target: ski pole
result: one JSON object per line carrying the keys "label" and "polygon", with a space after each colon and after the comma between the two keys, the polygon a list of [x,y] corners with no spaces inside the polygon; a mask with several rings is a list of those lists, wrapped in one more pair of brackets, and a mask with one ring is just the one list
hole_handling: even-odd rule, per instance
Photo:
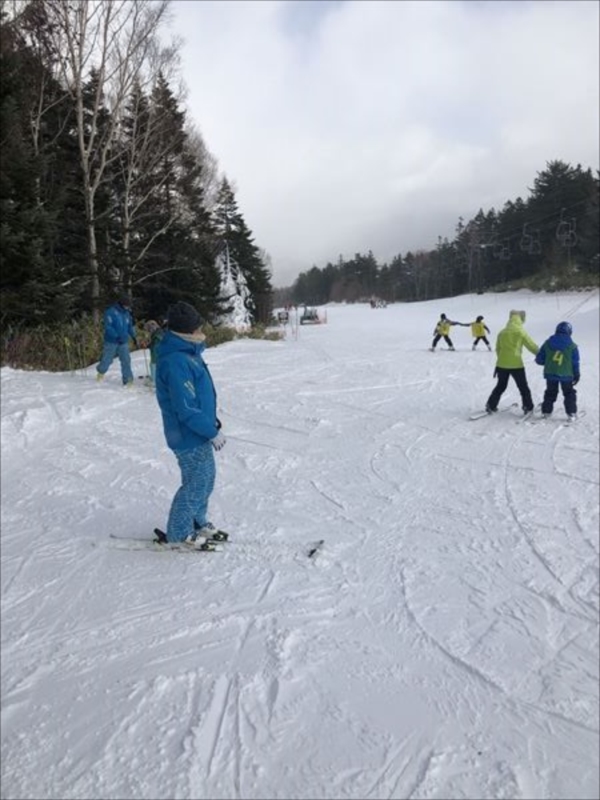
{"label": "ski pole", "polygon": [[300,455],[297,451],[289,448],[284,448],[265,443],[259,442],[252,440],[228,434],[227,433],[226,439],[250,444],[258,446],[285,452],[291,452]]}

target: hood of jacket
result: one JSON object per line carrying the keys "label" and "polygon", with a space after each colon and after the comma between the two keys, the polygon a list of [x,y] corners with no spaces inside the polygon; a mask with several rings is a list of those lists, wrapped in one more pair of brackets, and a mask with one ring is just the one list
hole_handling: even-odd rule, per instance
{"label": "hood of jacket", "polygon": [[522,330],[524,325],[523,321],[519,312],[513,311],[510,314],[509,319],[505,327],[508,329],[517,330]]}
{"label": "hood of jacket", "polygon": [[497,367],[504,369],[522,369],[524,365],[522,355],[523,346],[536,356],[539,348],[526,331],[523,323],[522,312],[518,311],[511,311],[508,323],[499,333],[496,341]]}
{"label": "hood of jacket", "polygon": [[550,349],[563,351],[573,344],[571,336],[564,334],[555,334],[548,338],[547,343]]}
{"label": "hood of jacket", "polygon": [[206,341],[193,342],[188,339],[185,339],[177,334],[170,331],[166,331],[159,345],[159,356],[168,355],[177,352],[186,353],[190,355],[200,356],[206,348]]}

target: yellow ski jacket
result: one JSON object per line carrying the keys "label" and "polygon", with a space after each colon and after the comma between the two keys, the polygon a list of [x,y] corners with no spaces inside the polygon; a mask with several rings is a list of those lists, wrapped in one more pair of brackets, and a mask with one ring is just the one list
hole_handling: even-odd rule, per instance
{"label": "yellow ski jacket", "polygon": [[536,356],[539,348],[532,338],[528,335],[523,326],[525,312],[517,311],[511,311],[507,325],[499,333],[496,340],[497,367],[507,369],[523,368],[522,349],[526,348]]}
{"label": "yellow ski jacket", "polygon": [[486,333],[490,332],[488,327],[482,322],[475,321],[471,323],[471,332],[473,337],[477,338],[481,337],[485,337]]}
{"label": "yellow ski jacket", "polygon": [[434,330],[434,336],[439,334],[441,336],[448,336],[450,332],[452,326],[457,325],[464,325],[462,323],[445,318],[438,321]]}

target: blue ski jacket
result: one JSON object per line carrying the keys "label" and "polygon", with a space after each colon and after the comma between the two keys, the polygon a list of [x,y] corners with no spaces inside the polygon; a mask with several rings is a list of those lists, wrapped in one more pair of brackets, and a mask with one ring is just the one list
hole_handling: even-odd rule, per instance
{"label": "blue ski jacket", "polygon": [[136,336],[133,324],[133,318],[129,310],[119,303],[115,303],[107,308],[104,313],[103,319],[104,325],[104,340],[109,343],[116,344],[126,344],[130,337],[136,342]]}
{"label": "blue ski jacket", "polygon": [[580,357],[578,347],[567,334],[555,334],[544,342],[535,359],[536,363],[544,366],[544,379],[563,382],[578,381],[580,377]]}
{"label": "blue ski jacket", "polygon": [[217,419],[217,398],[213,381],[207,366],[201,356],[206,347],[205,342],[192,342],[168,330],[157,347],[156,395],[162,415],[165,436],[168,446],[173,450],[180,451],[199,447],[216,436],[220,426]]}

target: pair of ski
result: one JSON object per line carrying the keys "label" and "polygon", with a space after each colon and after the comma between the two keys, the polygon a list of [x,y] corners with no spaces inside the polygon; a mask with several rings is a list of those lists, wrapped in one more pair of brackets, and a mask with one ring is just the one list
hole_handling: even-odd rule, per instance
{"label": "pair of ski", "polygon": [[536,416],[530,420],[531,424],[548,424],[557,423],[561,425],[566,425],[568,426],[573,424],[578,420],[584,417],[586,413],[585,410],[578,412],[575,418],[566,418],[559,416]]}
{"label": "pair of ski", "polygon": [[[536,424],[550,421],[550,417],[539,416],[535,415],[535,411],[539,411],[542,405],[538,405],[535,409],[523,414],[517,421],[517,423],[525,423]],[[497,413],[505,413],[518,407],[519,403],[516,402],[509,405],[497,409],[497,412],[482,411],[473,413],[469,418],[471,421],[493,416]],[[569,419],[566,420],[558,418],[561,423],[572,424],[577,420]],[[585,416],[585,411],[580,411],[576,417],[579,419]]]}
{"label": "pair of ski", "polygon": [[[231,542],[229,534],[223,531],[217,530],[208,537],[199,536],[194,543],[167,542],[165,533],[159,529],[155,527],[153,540],[143,537],[126,537],[110,533],[110,538],[119,542],[117,546],[121,549],[136,550],[149,550],[157,552],[181,552],[196,553],[219,552],[225,549],[222,544]],[[324,539],[309,543],[304,553],[309,558],[314,558],[324,545]]]}
{"label": "pair of ski", "polygon": [[148,550],[158,552],[191,552],[195,553],[218,552],[223,550],[222,543],[229,540],[228,534],[218,531],[225,536],[218,541],[199,536],[193,543],[183,542],[168,542],[164,533],[158,529],[154,529],[154,538],[126,536],[122,536],[112,533],[108,535],[119,544],[114,545],[119,549],[136,550]]}

